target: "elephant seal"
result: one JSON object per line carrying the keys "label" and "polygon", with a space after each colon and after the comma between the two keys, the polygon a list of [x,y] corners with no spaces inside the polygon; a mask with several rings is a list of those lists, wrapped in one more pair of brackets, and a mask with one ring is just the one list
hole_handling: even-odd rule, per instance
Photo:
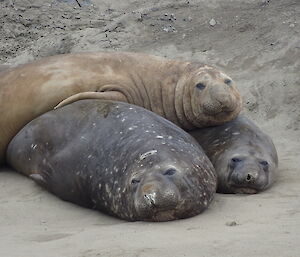
{"label": "elephant seal", "polygon": [[185,129],[220,124],[232,119],[241,111],[241,98],[234,83],[228,76],[214,68],[197,63],[177,61],[149,55],[133,53],[117,53],[84,53],[61,55],[47,58],[2,72],[0,76],[0,165],[4,161],[3,157],[8,144],[21,128],[36,117],[52,109],[56,106],[61,106],[80,99],[97,98],[104,100],[113,100],[131,103],[148,109],[166,118]]}
{"label": "elephant seal", "polygon": [[56,110],[51,111],[38,117],[29,123],[16,135],[8,146],[7,155],[8,163],[16,170],[30,177],[46,189],[64,200],[99,210],[120,218],[131,221],[141,220],[150,221],[165,221],[190,217],[200,213],[206,208],[212,200],[216,189],[216,177],[214,169],[210,161],[196,141],[187,133],[171,122],[143,108],[125,103],[100,100],[82,100]]}
{"label": "elephant seal", "polygon": [[271,186],[277,177],[278,169],[278,158],[276,149],[270,137],[259,129],[251,120],[243,116],[239,116],[234,120],[223,125],[207,128],[199,129],[189,132],[198,142],[203,148],[207,155],[210,159],[216,170],[218,181],[217,192],[224,193],[256,193],[266,189]]}

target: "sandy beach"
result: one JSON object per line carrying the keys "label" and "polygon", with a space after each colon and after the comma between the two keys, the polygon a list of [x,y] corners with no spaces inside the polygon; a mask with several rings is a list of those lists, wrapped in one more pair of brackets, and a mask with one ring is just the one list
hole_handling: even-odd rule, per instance
{"label": "sandy beach", "polygon": [[267,191],[254,195],[217,195],[207,211],[193,218],[163,223],[129,222],[116,219],[95,211],[83,208],[61,200],[42,189],[32,181],[7,167],[0,169],[0,256],[6,257],[41,256],[78,257],[181,256],[251,257],[255,256],[278,257],[300,257],[300,110],[300,2],[296,0],[275,1],[249,0],[232,0],[228,1],[216,0],[165,1],[151,0],[134,1],[100,0],[85,1],[19,0],[11,1],[0,1],[0,64],[15,66],[29,61],[56,54],[89,51],[123,51],[144,52],[176,59],[200,61],[215,66],[228,74],[236,81],[244,101],[243,114],[255,121],[273,139],[279,154],[279,176],[276,183]]}

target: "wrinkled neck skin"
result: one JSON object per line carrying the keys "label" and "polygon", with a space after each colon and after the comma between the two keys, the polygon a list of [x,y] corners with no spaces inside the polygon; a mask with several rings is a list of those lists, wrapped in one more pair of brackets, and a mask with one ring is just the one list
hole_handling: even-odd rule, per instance
{"label": "wrinkled neck skin", "polygon": [[140,74],[141,82],[145,87],[147,91],[146,94],[140,94],[148,96],[142,99],[141,106],[154,112],[161,116],[162,116],[171,121],[182,128],[186,129],[192,125],[187,121],[185,117],[180,115],[177,111],[178,107],[176,106],[176,102],[178,97],[183,97],[183,95],[178,95],[177,92],[178,85],[180,85],[185,79],[187,70],[188,62],[184,62],[165,59],[161,64],[157,66],[152,68],[149,72],[145,70],[138,70],[145,73]]}
{"label": "wrinkled neck skin", "polygon": [[[124,60],[129,68],[126,67],[124,74],[121,69],[124,65],[116,59],[112,59],[108,66],[107,71],[111,70],[116,75],[115,79],[108,81],[97,89],[98,92],[111,91],[118,91],[125,95],[127,102],[146,108],[180,126],[185,123],[178,119],[175,109],[175,91],[179,80],[186,75],[186,67],[190,64],[187,62],[172,60],[154,56],[135,55],[126,53],[125,56],[129,56],[129,58]],[[120,60],[122,60],[122,55],[119,56]]]}
{"label": "wrinkled neck skin", "polygon": [[195,128],[203,127],[203,115],[198,107],[197,111],[193,110],[193,105],[196,100],[197,107],[201,106],[197,102],[201,99],[196,97],[198,96],[194,96],[194,88],[197,83],[197,79],[199,71],[205,66],[199,63],[185,63],[184,68],[177,80],[175,87],[174,100],[174,107],[178,121],[177,125],[178,125],[186,130],[191,130]]}

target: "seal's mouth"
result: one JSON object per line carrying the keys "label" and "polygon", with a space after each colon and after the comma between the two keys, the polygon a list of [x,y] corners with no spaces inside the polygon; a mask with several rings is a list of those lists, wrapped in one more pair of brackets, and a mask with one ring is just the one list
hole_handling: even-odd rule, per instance
{"label": "seal's mouth", "polygon": [[234,193],[239,194],[255,194],[259,192],[260,190],[255,189],[251,188],[236,187],[235,189],[234,187]]}
{"label": "seal's mouth", "polygon": [[151,221],[162,222],[166,221],[170,221],[178,219],[175,214],[175,210],[162,211],[158,211],[158,209],[153,215],[151,219]]}
{"label": "seal's mouth", "polygon": [[235,114],[235,110],[229,110],[231,111],[226,110],[222,110],[214,111],[203,109],[203,113],[207,118],[209,120],[214,123],[212,124],[214,125],[223,124],[223,123],[231,120],[236,116]]}
{"label": "seal's mouth", "polygon": [[265,190],[266,186],[267,188],[267,183],[266,183],[262,185],[257,184],[257,183],[245,185],[241,184],[229,183],[229,187],[231,192],[239,194],[255,194]]}
{"label": "seal's mouth", "polygon": [[228,105],[224,105],[220,102],[218,101],[214,103],[204,103],[201,107],[203,111],[203,113],[209,116],[215,116],[219,118],[220,118],[223,116],[227,116],[231,114],[237,110],[238,106],[239,105],[233,103],[233,104],[229,106]]}

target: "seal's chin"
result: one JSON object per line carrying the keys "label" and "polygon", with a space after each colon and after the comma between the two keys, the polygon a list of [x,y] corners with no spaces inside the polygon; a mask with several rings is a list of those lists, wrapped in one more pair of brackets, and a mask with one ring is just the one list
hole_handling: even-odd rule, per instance
{"label": "seal's chin", "polygon": [[227,185],[228,191],[229,193],[242,194],[255,194],[265,190],[266,187],[267,189],[267,182],[262,184],[258,182],[247,183],[243,182],[242,181],[238,182],[229,181]]}
{"label": "seal's chin", "polygon": [[260,190],[255,189],[251,188],[244,188],[240,187],[242,188],[236,187],[238,188],[233,188],[233,192],[236,194],[255,194],[259,192]]}
{"label": "seal's chin", "polygon": [[203,115],[206,117],[207,123],[206,125],[211,125],[215,126],[216,125],[220,125],[231,120],[235,118],[237,114],[236,114],[235,110],[231,111],[215,110],[214,111],[210,110],[206,111],[208,110],[203,109]]}
{"label": "seal's chin", "polygon": [[150,218],[146,218],[142,220],[147,221],[161,222],[170,221],[178,219],[175,214],[175,210],[168,210],[166,211],[158,211],[152,214]]}
{"label": "seal's chin", "polygon": [[148,199],[145,201],[141,201],[135,204],[137,213],[140,218],[140,220],[149,221],[168,221],[178,219],[177,217],[176,219],[176,211],[178,206],[178,202],[171,199],[168,201],[160,202],[153,199]]}

